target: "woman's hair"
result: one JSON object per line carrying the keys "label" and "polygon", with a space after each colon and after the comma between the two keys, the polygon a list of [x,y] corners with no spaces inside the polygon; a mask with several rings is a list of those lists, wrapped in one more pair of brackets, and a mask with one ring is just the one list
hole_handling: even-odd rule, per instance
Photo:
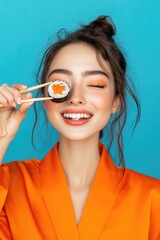
{"label": "woman's hair", "polygon": [[[124,168],[125,166],[123,150],[123,138],[122,134],[124,127],[126,123],[127,115],[127,104],[126,102],[127,92],[130,94],[136,104],[137,110],[137,114],[135,122],[135,127],[138,122],[140,115],[140,106],[137,98],[128,82],[126,75],[126,62],[123,54],[118,45],[114,40],[114,36],[116,33],[116,29],[110,17],[106,16],[101,16],[96,19],[87,25],[81,25],[80,29],[71,33],[67,33],[63,28],[57,35],[58,39],[56,43],[52,44],[45,52],[40,65],[37,75],[37,83],[43,83],[46,81],[46,77],[48,73],[49,68],[54,58],[59,51],[65,46],[69,44],[85,42],[94,48],[96,52],[98,62],[105,71],[105,68],[100,61],[100,56],[102,56],[105,60],[109,62],[113,75],[114,79],[115,93],[115,97],[119,97],[121,105],[118,112],[112,118],[110,124],[109,135],[110,139],[108,149],[109,151],[114,140],[117,144],[118,152],[120,163]],[[44,95],[44,90],[42,89],[40,94]],[[35,125],[37,120],[37,114],[36,116]],[[100,136],[102,136],[102,130]]]}

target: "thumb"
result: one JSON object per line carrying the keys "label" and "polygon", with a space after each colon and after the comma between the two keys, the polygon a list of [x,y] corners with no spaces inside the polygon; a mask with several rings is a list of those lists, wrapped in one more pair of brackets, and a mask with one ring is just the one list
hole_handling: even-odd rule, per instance
{"label": "thumb", "polygon": [[[28,109],[32,106],[33,102],[32,101],[30,102],[22,103],[16,112],[16,117],[18,117],[17,121],[18,119],[18,121],[22,121],[25,116],[26,116]],[[26,93],[28,94],[22,94],[22,99],[28,99],[32,98],[32,94],[30,93]]]}
{"label": "thumb", "polygon": [[19,118],[16,120],[22,121],[25,116],[26,116],[28,109],[32,106],[33,102],[28,102],[26,103],[22,103],[18,110],[16,112],[16,118]]}

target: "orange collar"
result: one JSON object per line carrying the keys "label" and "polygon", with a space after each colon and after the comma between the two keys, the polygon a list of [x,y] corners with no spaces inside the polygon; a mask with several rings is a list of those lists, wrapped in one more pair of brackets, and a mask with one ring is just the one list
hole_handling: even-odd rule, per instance
{"label": "orange collar", "polygon": [[77,226],[72,203],[66,179],[58,154],[58,142],[49,152],[45,157],[41,163],[40,167],[41,189],[45,204],[51,220],[58,239],[65,239],[65,237],[69,235],[71,239],[97,239],[105,224],[109,216],[117,196],[118,192],[118,181],[120,177],[120,172],[113,162],[103,144],[99,144],[100,148],[101,156],[99,164],[88,196],[85,204],[80,222]]}

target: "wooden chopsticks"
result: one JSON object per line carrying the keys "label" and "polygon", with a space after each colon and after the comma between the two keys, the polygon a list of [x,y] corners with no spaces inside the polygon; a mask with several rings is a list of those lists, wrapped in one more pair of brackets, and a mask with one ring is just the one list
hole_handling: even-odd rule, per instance
{"label": "wooden chopsticks", "polygon": [[21,90],[19,91],[22,93],[26,93],[37,89],[42,88],[50,84],[51,83],[53,82],[51,81],[49,82],[48,82],[41,84],[31,87]]}

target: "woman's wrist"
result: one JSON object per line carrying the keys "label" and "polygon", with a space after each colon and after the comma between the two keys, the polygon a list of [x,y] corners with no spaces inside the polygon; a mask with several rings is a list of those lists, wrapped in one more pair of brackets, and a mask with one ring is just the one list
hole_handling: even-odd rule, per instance
{"label": "woman's wrist", "polygon": [[0,137],[0,146],[1,144],[4,145],[8,145],[12,142],[13,138],[12,136],[12,138],[6,137]]}

